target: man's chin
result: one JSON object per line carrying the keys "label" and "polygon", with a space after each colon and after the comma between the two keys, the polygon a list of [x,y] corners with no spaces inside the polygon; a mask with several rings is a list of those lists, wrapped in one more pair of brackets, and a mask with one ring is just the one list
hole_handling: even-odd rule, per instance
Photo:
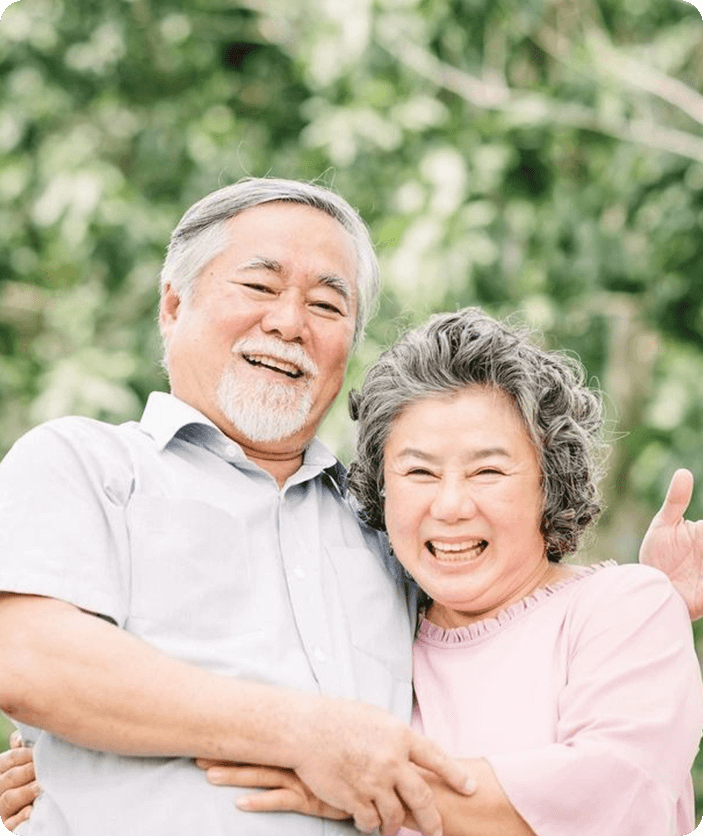
{"label": "man's chin", "polygon": [[236,410],[228,409],[223,411],[228,420],[236,430],[243,440],[256,444],[274,444],[291,440],[304,433],[309,427],[311,437],[314,433],[314,429],[310,428],[310,423],[309,410],[306,410],[304,415],[297,414],[288,416],[277,414],[272,411],[264,410],[240,409]]}
{"label": "man's chin", "polygon": [[226,376],[221,380],[218,392],[218,397],[220,409],[230,423],[244,439],[256,444],[276,444],[300,435],[311,425],[312,397],[308,392],[302,392],[295,386],[284,384],[270,384],[249,389],[246,393],[240,390],[232,376]]}

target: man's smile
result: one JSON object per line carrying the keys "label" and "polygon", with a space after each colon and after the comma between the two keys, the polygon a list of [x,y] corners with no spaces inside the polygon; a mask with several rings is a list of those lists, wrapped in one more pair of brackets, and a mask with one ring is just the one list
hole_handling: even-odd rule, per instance
{"label": "man's smile", "polygon": [[302,377],[304,373],[298,366],[285,360],[262,354],[252,354],[242,353],[242,357],[250,364],[256,366],[262,366],[275,372],[283,374],[290,378],[295,379]]}
{"label": "man's smile", "polygon": [[242,339],[233,345],[231,350],[234,355],[240,357],[250,366],[267,372],[280,379],[284,377],[292,381],[299,381],[308,384],[317,376],[318,370],[316,365],[306,351],[299,345],[282,341],[268,337],[250,337]]}

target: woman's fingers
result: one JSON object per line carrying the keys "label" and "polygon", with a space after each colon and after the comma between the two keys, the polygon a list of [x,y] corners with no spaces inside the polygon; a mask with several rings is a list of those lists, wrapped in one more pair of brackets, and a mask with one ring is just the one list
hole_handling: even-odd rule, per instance
{"label": "woman's fingers", "polygon": [[301,797],[298,793],[288,787],[278,787],[278,788],[241,796],[237,799],[236,804],[238,808],[248,812],[306,812],[302,808]]}
{"label": "woman's fingers", "polygon": [[32,809],[31,805],[25,807],[16,814],[4,820],[3,823],[6,829],[11,832],[18,826],[29,818]]}
{"label": "woman's fingers", "polygon": [[34,765],[31,750],[27,748],[14,748],[0,754],[0,817],[9,831],[30,816],[31,806],[41,791],[35,779]]}
{"label": "woman's fingers", "polygon": [[32,805],[41,792],[36,780],[29,783],[13,788],[3,790],[0,800],[0,817],[7,829],[11,830],[21,822],[27,819],[31,813]]}
{"label": "woman's fingers", "polygon": [[[4,752],[0,753],[0,782],[4,779],[8,772],[18,767],[26,765],[31,765],[33,771],[33,753],[31,748],[26,747],[10,748]],[[0,789],[2,789],[2,784],[0,784]]]}
{"label": "woman's fingers", "polygon": [[248,765],[220,764],[207,768],[206,773],[207,778],[210,783],[222,786],[256,787],[267,788],[279,788],[289,785],[293,774],[288,770],[272,767]]}

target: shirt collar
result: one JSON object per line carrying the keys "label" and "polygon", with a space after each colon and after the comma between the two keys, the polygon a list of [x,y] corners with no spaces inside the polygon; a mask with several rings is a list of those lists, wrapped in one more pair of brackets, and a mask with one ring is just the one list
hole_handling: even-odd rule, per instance
{"label": "shirt collar", "polygon": [[[152,392],[149,397],[140,422],[140,428],[153,439],[159,450],[163,451],[176,436],[184,436],[210,449],[218,455],[235,463],[248,461],[241,447],[226,435],[209,419],[193,407],[171,394],[163,392]],[[314,438],[304,453],[303,462],[298,472],[292,477],[295,482],[304,480],[322,472],[328,475],[333,485],[342,496],[346,495],[347,481],[346,469],[319,438]],[[238,452],[232,456],[233,447]]]}
{"label": "shirt collar", "polygon": [[154,440],[159,450],[164,450],[177,434],[186,427],[192,425],[199,425],[209,427],[221,433],[215,424],[193,407],[170,394],[162,392],[152,392],[149,397],[140,422],[140,428]]}
{"label": "shirt collar", "polygon": [[311,467],[323,472],[328,476],[333,485],[342,496],[346,496],[347,486],[347,472],[345,467],[334,455],[324,443],[315,437],[305,452],[302,465],[298,473],[303,473],[305,469]]}

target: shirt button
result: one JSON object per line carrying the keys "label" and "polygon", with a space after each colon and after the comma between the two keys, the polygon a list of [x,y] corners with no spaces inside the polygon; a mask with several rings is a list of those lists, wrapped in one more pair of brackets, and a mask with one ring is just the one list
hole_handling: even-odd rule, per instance
{"label": "shirt button", "polygon": [[306,578],[306,571],[299,565],[294,568],[293,572],[297,579],[302,580]]}
{"label": "shirt button", "polygon": [[325,662],[327,658],[325,654],[320,647],[315,647],[313,654],[316,660],[320,662]]}
{"label": "shirt button", "polygon": [[232,444],[228,444],[225,448],[225,455],[228,457],[237,457],[239,453],[239,448]]}

